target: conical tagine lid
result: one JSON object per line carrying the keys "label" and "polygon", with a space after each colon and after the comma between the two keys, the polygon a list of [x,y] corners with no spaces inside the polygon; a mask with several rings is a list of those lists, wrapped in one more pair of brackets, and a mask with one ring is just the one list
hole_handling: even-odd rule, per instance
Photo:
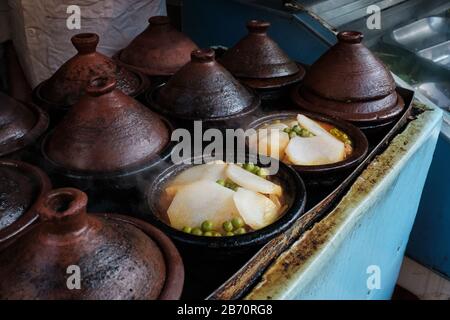
{"label": "conical tagine lid", "polygon": [[247,23],[249,33],[243,38],[233,47],[226,52],[220,60],[220,63],[226,67],[233,75],[239,78],[272,78],[290,76],[299,72],[297,64],[289,58],[285,52],[267,35],[267,31],[270,26],[270,22],[252,20]]}
{"label": "conical tagine lid", "polygon": [[168,272],[163,255],[158,245],[143,231],[131,224],[86,213],[87,196],[81,191],[69,188],[52,190],[42,198],[37,208],[41,221],[20,237],[0,253],[0,299],[156,299],[160,296]]}
{"label": "conical tagine lid", "polygon": [[170,19],[166,16],[154,16],[149,19],[149,26],[140,34],[125,48],[120,52],[118,57],[120,61],[148,75],[155,76],[171,75],[178,71],[182,66],[189,62],[191,52],[197,48],[194,42],[185,35],[177,30],[170,24]]}
{"label": "conical tagine lid", "polygon": [[63,106],[69,106],[75,104],[84,93],[85,89],[89,82],[93,77],[116,77],[118,84],[118,88],[127,94],[132,95],[137,91],[140,84],[139,78],[134,74],[130,72],[123,67],[117,65],[113,60],[95,50],[99,42],[99,35],[92,33],[81,33],[72,37],[71,40],[78,53],[66,62],[47,80],[43,83],[40,94],[46,101]]}
{"label": "conical tagine lid", "polygon": [[48,116],[41,110],[34,106],[24,104],[0,92],[0,156],[10,153],[22,148],[36,140],[47,128],[48,124]]}
{"label": "conical tagine lid", "polygon": [[156,156],[167,144],[169,140],[169,128],[161,118],[134,99],[115,89],[117,80],[110,78],[95,78],[86,89],[87,94],[72,108],[67,115],[58,125],[47,139],[44,148],[47,157],[59,166],[68,169],[80,171],[109,172],[126,169],[131,166],[137,166]]}
{"label": "conical tagine lid", "polygon": [[155,100],[161,109],[173,116],[186,119],[211,119],[229,116],[254,108],[259,101],[256,97],[237,80],[221,65],[215,59],[215,52],[211,49],[194,50],[191,55],[191,61],[176,73],[160,90]]}
{"label": "conical tagine lid", "polygon": [[314,63],[308,71],[304,79],[304,86],[320,97],[332,100],[347,102],[372,100],[381,98],[393,93],[396,87],[394,80],[388,69],[384,66],[382,62],[371,53],[371,51],[362,44],[363,34],[355,31],[345,31],[338,34],[338,43],[331,48]]}

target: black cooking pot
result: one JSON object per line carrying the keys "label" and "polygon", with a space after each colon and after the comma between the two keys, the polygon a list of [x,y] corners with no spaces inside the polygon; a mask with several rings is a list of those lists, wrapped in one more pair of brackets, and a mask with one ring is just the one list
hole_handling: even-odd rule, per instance
{"label": "black cooking pot", "polygon": [[[303,214],[306,202],[306,192],[304,184],[298,173],[288,166],[279,161],[279,171],[274,175],[285,191],[285,197],[288,208],[280,218],[270,225],[257,231],[253,231],[243,235],[237,235],[229,237],[215,237],[197,236],[183,232],[171,227],[160,218],[163,212],[159,201],[166,183],[186,169],[193,166],[194,161],[200,161],[207,164],[211,158],[200,156],[191,158],[191,164],[181,163],[172,165],[164,171],[148,185],[147,192],[147,209],[148,219],[175,241],[178,246],[183,248],[184,255],[192,253],[198,259],[218,259],[243,253],[263,245],[276,236],[285,231]],[[250,161],[261,167],[267,167],[262,163],[246,155],[246,161]]]}
{"label": "black cooking pot", "polygon": [[280,112],[274,112],[262,117],[248,125],[248,129],[257,129],[266,124],[271,123],[277,120],[296,119],[297,115],[300,113],[314,120],[330,124],[348,135],[352,143],[353,151],[351,155],[344,160],[334,163],[322,165],[314,165],[310,166],[300,165],[291,165],[303,178],[307,187],[315,187],[319,188],[323,187],[332,186],[347,176],[364,158],[367,154],[368,150],[368,140],[361,130],[355,126],[338,118],[306,112],[288,111],[282,111]]}

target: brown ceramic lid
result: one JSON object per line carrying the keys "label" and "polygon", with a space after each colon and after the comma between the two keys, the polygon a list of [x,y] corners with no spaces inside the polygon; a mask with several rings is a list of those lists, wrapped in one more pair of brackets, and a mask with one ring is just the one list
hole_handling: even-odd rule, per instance
{"label": "brown ceramic lid", "polygon": [[46,174],[38,168],[23,162],[14,160],[2,159],[0,162],[0,244],[16,236],[33,222],[37,219],[37,214],[35,204],[42,196],[50,190],[51,186],[49,179]]}
{"label": "brown ceramic lid", "polygon": [[353,122],[365,122],[376,121],[374,122],[388,121],[395,117],[401,113],[405,105],[403,98],[395,91],[385,97],[368,101],[344,102],[325,99],[316,95],[304,87],[300,87],[298,90],[293,92],[293,98],[296,103],[307,110],[312,111],[344,119]]}
{"label": "brown ceramic lid", "polygon": [[140,165],[153,158],[169,143],[169,128],[161,118],[134,99],[126,95],[121,91],[116,89],[116,79],[111,78],[94,78],[86,88],[87,94],[81,98],[79,102],[73,106],[67,115],[57,126],[45,142],[44,151],[49,159],[59,166],[70,170],[94,172],[112,172]]}
{"label": "brown ceramic lid", "polygon": [[[0,253],[0,299],[145,299],[158,299],[164,292],[171,261],[165,261],[166,256],[162,250],[159,239],[153,237],[132,223],[127,223],[121,219],[114,219],[86,213],[87,195],[77,189],[66,188],[50,191],[38,204],[37,208],[41,221]],[[79,289],[69,290],[68,285],[77,283],[69,279],[79,267],[80,284]]]}
{"label": "brown ceramic lid", "polygon": [[300,70],[296,63],[290,59],[284,51],[267,35],[267,31],[270,26],[270,22],[262,21],[252,20],[247,23],[249,33],[243,38],[233,47],[226,52],[220,60],[220,63],[224,65],[233,75],[239,78],[273,78],[291,76],[299,72]]}
{"label": "brown ceramic lid", "polygon": [[105,77],[116,77],[118,82],[118,88],[128,95],[133,95],[140,85],[139,77],[122,67],[117,65],[113,60],[95,50],[99,42],[99,35],[92,33],[81,33],[72,37],[71,40],[78,53],[66,62],[54,73],[52,77],[45,81],[40,89],[40,94],[43,99],[52,103],[64,106],[69,106],[75,104],[84,93],[86,87],[91,79],[98,76]]}
{"label": "brown ceramic lid", "polygon": [[187,119],[211,119],[225,117],[241,113],[255,107],[259,100],[235,78],[221,65],[215,59],[215,52],[211,49],[199,49],[192,52],[191,57],[191,61],[178,71],[160,90],[156,98],[156,101],[160,108],[170,115],[180,118]]}
{"label": "brown ceramic lid", "polygon": [[35,106],[22,103],[0,92],[0,156],[6,155],[22,148],[33,142],[47,129],[48,123],[48,117],[44,112]]}
{"label": "brown ceramic lid", "polygon": [[118,59],[125,64],[133,67],[145,74],[153,76],[162,75],[171,75],[178,71],[182,66],[189,62],[191,52],[197,48],[194,42],[185,35],[174,28],[171,24],[168,16],[154,16],[149,19],[149,26],[140,34],[125,48],[118,54]]}
{"label": "brown ceramic lid", "polygon": [[322,98],[339,101],[363,101],[382,98],[394,92],[396,86],[393,78],[389,71],[378,58],[373,55],[370,50],[362,44],[363,34],[355,31],[345,31],[338,34],[338,43],[332,47],[313,64],[306,75],[303,82],[304,86]]}

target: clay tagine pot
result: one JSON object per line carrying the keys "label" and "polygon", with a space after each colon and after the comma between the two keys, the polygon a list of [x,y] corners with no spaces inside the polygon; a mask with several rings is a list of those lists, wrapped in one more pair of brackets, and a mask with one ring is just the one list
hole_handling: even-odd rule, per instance
{"label": "clay tagine pot", "polygon": [[0,159],[0,247],[7,241],[9,241],[17,236],[33,223],[38,217],[36,210],[36,204],[51,188],[50,180],[44,172],[38,168],[24,162],[6,159]]}
{"label": "clay tagine pot", "polygon": [[126,95],[116,88],[116,80],[112,77],[107,78],[94,78],[86,88],[86,93],[54,130],[47,135],[42,144],[41,149],[48,171],[55,175],[64,182],[57,185],[73,185],[86,190],[116,189],[120,190],[132,188],[136,185],[138,179],[151,173],[161,161],[165,160],[170,154],[171,143],[169,138],[172,128],[170,124],[134,99]]}
{"label": "clay tagine pot", "polygon": [[243,38],[233,47],[225,52],[219,61],[228,70],[243,83],[252,88],[264,91],[282,88],[300,82],[306,72],[303,67],[290,59],[286,53],[267,35],[267,31],[270,27],[270,23],[265,21],[252,20],[247,23],[249,33]]}
{"label": "clay tagine pot", "polygon": [[7,155],[10,157],[21,158],[20,151],[34,143],[45,131],[47,129],[49,120],[47,114],[35,105],[22,103],[0,92],[0,157]]}
{"label": "clay tagine pot", "polygon": [[355,31],[346,31],[338,33],[338,43],[331,48],[312,65],[305,77],[302,85],[298,86],[292,93],[292,97],[295,103],[308,111],[321,113],[350,121],[362,127],[370,123],[379,123],[390,122],[401,113],[405,105],[403,98],[397,93],[395,83],[391,74],[381,61],[377,58],[362,44],[363,34]]}
{"label": "clay tagine pot", "polygon": [[196,44],[184,34],[178,31],[171,25],[169,17],[165,16],[154,16],[149,19],[149,26],[140,34],[125,48],[120,51],[116,56],[117,59],[127,66],[143,73],[149,76],[168,76],[172,75],[176,72],[190,60],[190,53],[197,48]]}
{"label": "clay tagine pot", "polygon": [[99,42],[99,35],[92,33],[80,33],[71,38],[72,43],[78,52],[66,62],[47,80],[43,82],[34,89],[33,94],[33,98],[36,103],[41,106],[48,109],[52,117],[55,113],[58,118],[63,116],[69,107],[75,104],[85,92],[85,88],[93,77],[115,77],[117,80],[117,86],[126,94],[135,97],[144,92],[149,84],[147,78],[138,72],[129,70],[124,67],[119,65],[108,57],[96,51],[97,46]]}
{"label": "clay tagine pot", "polygon": [[[184,278],[183,264],[177,250],[168,238],[157,229],[142,221],[117,215],[95,215],[86,213],[87,198],[86,194],[76,189],[64,188],[51,191],[38,202],[37,209],[40,219],[38,223],[0,253],[0,299],[86,299],[90,300],[105,299],[176,299],[180,297]],[[79,271],[79,282],[69,277]]]}
{"label": "clay tagine pot", "polygon": [[202,120],[205,126],[219,127],[223,124],[230,124],[230,120],[242,119],[255,111],[260,105],[260,98],[241,84],[222,66],[215,59],[215,52],[211,49],[201,49],[192,51],[191,61],[182,68],[164,85],[157,87],[147,95],[149,104],[157,111],[173,119],[188,122],[195,120]]}

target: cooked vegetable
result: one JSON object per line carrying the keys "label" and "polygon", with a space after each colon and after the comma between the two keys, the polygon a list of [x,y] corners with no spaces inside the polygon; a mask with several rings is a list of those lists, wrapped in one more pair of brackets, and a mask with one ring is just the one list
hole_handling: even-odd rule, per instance
{"label": "cooked vegetable", "polygon": [[243,220],[239,217],[238,218],[234,218],[231,220],[232,226],[236,229],[237,229],[244,226],[245,224]]}
{"label": "cooked vegetable", "polygon": [[[229,232],[233,231],[234,229],[233,223],[230,221],[226,221],[224,222],[222,228],[223,226],[224,231]],[[234,218],[237,219],[239,218]]]}
{"label": "cooked vegetable", "polygon": [[[253,229],[256,230],[260,229],[274,222],[278,216],[278,211],[277,207],[270,199],[263,195],[254,191],[242,188],[239,188],[235,193],[233,197],[236,206],[244,222]],[[233,223],[234,227],[238,227]]]}
{"label": "cooked vegetable", "polygon": [[210,221],[207,220],[203,222],[201,226],[202,231],[206,232],[208,231],[212,231],[213,229],[213,223]]}
{"label": "cooked vegetable", "polygon": [[229,179],[238,185],[242,187],[256,192],[260,192],[266,194],[272,194],[281,195],[283,189],[278,185],[268,180],[251,173],[240,167],[234,164],[229,164],[226,173]]}
{"label": "cooked vegetable", "polygon": [[[167,211],[171,226],[177,229],[181,229],[185,226],[200,226],[206,219],[216,226],[220,226],[225,221],[235,218],[240,216],[234,204],[233,196],[235,192],[212,181],[203,180],[192,183],[180,189],[174,197]],[[205,197],[205,191],[208,193]]]}
{"label": "cooked vegetable", "polygon": [[213,236],[213,232],[209,231],[207,231],[202,235],[207,236],[208,236],[212,237]]}
{"label": "cooked vegetable", "polygon": [[345,147],[343,143],[338,144],[330,143],[329,139],[325,138],[322,135],[309,138],[303,138],[297,137],[291,140],[285,151],[289,161],[294,164],[299,165],[319,165],[333,163],[343,160],[345,156]]}
{"label": "cooked vegetable", "polygon": [[233,233],[236,235],[241,235],[246,233],[245,227],[244,229],[243,227],[238,229]]}
{"label": "cooked vegetable", "polygon": [[191,235],[192,234],[198,236],[202,236],[203,234],[203,233],[200,228],[196,228],[192,229]]}
{"label": "cooked vegetable", "polygon": [[182,231],[186,233],[191,233],[192,232],[192,228],[190,227],[184,226],[186,227],[183,227]]}

